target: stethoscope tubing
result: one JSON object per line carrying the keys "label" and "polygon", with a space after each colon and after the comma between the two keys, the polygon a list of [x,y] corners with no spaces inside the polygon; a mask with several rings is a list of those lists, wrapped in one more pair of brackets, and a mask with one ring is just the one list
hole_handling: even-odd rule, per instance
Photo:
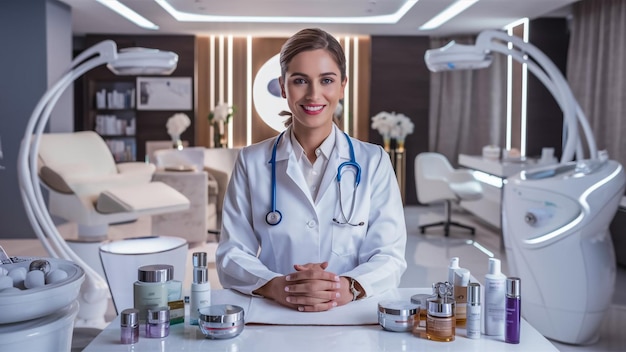
{"label": "stethoscope tubing", "polygon": [[[276,169],[276,155],[278,145],[285,132],[284,130],[277,138],[273,145],[271,157],[269,162],[271,165],[271,210],[266,215],[266,223],[272,226],[278,225],[282,220],[282,214],[277,208],[277,192]],[[361,167],[356,161],[353,145],[347,133],[343,132],[348,143],[349,148],[350,160],[339,165],[336,178],[340,188],[342,168],[350,166],[355,167],[355,181],[353,194],[352,207],[350,215],[347,219],[346,217],[341,203],[341,199],[339,199],[342,215],[344,218],[345,223],[341,223],[336,218],[332,220],[338,224],[348,224],[356,226],[362,226],[363,222],[356,224],[351,224],[349,221],[353,214],[356,194],[356,188],[360,182],[361,172]],[[341,198],[341,191],[339,191],[340,195]]]}

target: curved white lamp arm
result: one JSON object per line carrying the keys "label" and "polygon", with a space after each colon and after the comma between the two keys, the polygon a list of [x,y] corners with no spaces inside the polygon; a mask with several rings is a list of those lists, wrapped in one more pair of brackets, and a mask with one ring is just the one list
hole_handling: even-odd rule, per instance
{"label": "curved white lamp arm", "polygon": [[[524,41],[520,37],[510,36],[502,31],[488,30],[479,34],[476,41],[476,46],[502,53],[508,55],[516,51],[522,55],[512,55],[513,58],[522,63],[526,63],[531,67],[530,63],[536,63],[531,71],[537,76],[540,70],[544,72],[560,94],[555,94],[548,83],[542,80],[542,82],[551,92],[556,100],[561,99],[560,107],[563,111],[566,122],[571,124],[568,128],[568,133],[574,133],[575,138],[569,145],[574,146],[578,139],[576,119],[583,129],[588,146],[591,160],[597,158],[597,148],[593,134],[586,117],[573,94],[565,78],[555,64],[541,51],[533,45]],[[563,152],[562,161],[568,161],[573,159],[573,149],[571,153],[566,144],[567,153]],[[509,42],[513,44],[512,48],[502,44],[497,45],[494,39],[498,39],[505,43]],[[568,136],[568,142],[572,136]],[[572,120],[567,119],[569,116]]]}
{"label": "curved white lamp arm", "polygon": [[140,48],[118,53],[116,43],[110,40],[106,40],[88,49],[79,55],[72,61],[70,69],[44,94],[35,107],[28,121],[18,155],[18,177],[20,190],[27,216],[35,232],[47,251],[52,257],[70,260],[81,266],[86,274],[86,279],[81,292],[82,301],[88,303],[102,300],[108,296],[108,287],[106,281],[71,249],[59,233],[50,216],[41,191],[38,174],[38,153],[41,136],[50,117],[52,111],[60,96],[73,81],[95,67],[105,64],[113,71],[118,74],[169,74],[176,68],[178,57],[175,53]]}
{"label": "curved white lamp arm", "polygon": [[[539,79],[550,92],[561,109],[564,113],[564,121],[567,133],[565,137],[567,142],[561,160],[565,162],[572,159],[574,147],[576,147],[576,153],[578,158],[583,158],[583,154],[582,145],[578,137],[578,129],[576,121],[580,122],[588,142],[589,153],[592,158],[597,157],[597,149],[594,137],[584,113],[576,100],[572,101],[573,97],[568,85],[558,84],[547,75],[545,71],[541,68],[522,51],[509,49],[505,44],[493,42],[491,44],[491,50],[497,52],[509,55],[517,61],[527,65],[528,69]],[[574,110],[572,111],[572,102]],[[576,118],[570,117],[575,116]]]}
{"label": "curved white lamp arm", "polygon": [[[59,233],[50,216],[41,192],[38,175],[37,162],[40,139],[54,106],[67,87],[77,78],[88,71],[107,62],[114,60],[117,54],[115,43],[111,41],[105,41],[87,50],[76,58],[72,64],[72,68],[55,84],[45,93],[36,106],[28,121],[18,156],[18,178],[22,197],[28,218],[36,234],[51,256],[74,261],[84,269],[88,278],[95,285],[103,284],[106,289],[106,283],[104,279],[71,250]],[[77,66],[83,59],[97,55],[91,59]]]}
{"label": "curved white lamp arm", "polygon": [[496,52],[508,55],[527,66],[548,89],[563,112],[566,131],[565,145],[560,162],[572,161],[576,148],[579,159],[582,155],[582,148],[578,134],[578,121],[583,129],[589,149],[590,158],[597,159],[597,149],[593,133],[583,112],[573,95],[565,79],[559,70],[550,59],[537,48],[519,38],[511,36],[501,31],[489,30],[479,33],[475,45],[462,45],[451,42],[443,48],[428,50],[425,55],[425,60],[429,69],[434,72],[446,70],[471,69],[483,68],[489,66],[491,62],[491,52]]}

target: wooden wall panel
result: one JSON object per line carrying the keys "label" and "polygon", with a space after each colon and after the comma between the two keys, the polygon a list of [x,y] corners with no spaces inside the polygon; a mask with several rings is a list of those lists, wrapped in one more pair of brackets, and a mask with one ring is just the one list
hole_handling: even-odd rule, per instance
{"label": "wooden wall panel", "polygon": [[210,112],[209,101],[209,60],[209,37],[198,37],[196,40],[196,86],[197,116],[195,129],[196,133],[196,145],[200,146],[209,147],[210,136],[209,131],[208,116]]}

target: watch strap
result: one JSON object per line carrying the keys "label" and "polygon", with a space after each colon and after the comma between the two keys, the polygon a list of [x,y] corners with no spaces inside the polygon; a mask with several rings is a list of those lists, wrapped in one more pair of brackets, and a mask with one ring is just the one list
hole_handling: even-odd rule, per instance
{"label": "watch strap", "polygon": [[357,289],[355,285],[356,280],[352,279],[354,278],[349,278],[350,282],[350,291],[352,292],[353,296],[353,297],[352,301],[356,301],[359,297],[362,292]]}

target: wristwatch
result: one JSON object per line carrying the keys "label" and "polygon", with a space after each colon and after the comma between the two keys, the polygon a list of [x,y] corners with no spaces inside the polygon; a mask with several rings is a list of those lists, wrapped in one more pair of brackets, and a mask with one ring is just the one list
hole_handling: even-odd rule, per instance
{"label": "wristwatch", "polygon": [[357,281],[352,278],[348,278],[350,281],[350,291],[352,292],[353,296],[353,297],[352,301],[356,301],[358,299],[362,292],[358,290],[355,286],[355,282]]}

